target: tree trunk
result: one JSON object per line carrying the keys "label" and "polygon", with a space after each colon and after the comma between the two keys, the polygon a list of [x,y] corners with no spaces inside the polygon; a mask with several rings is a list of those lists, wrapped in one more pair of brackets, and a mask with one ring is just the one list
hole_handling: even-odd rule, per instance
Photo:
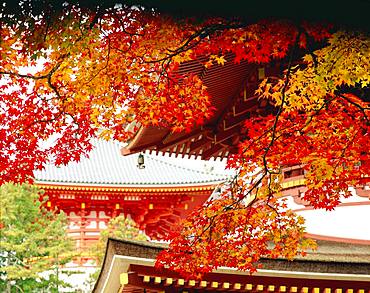
{"label": "tree trunk", "polygon": [[6,293],[11,293],[11,286],[10,281],[7,282]]}

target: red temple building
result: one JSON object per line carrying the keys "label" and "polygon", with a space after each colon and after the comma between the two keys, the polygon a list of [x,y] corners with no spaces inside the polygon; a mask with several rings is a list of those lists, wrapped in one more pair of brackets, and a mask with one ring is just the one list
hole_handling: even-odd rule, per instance
{"label": "red temple building", "polygon": [[176,160],[168,158],[144,154],[145,166],[138,166],[138,155],[123,157],[120,153],[120,143],[101,141],[96,141],[94,150],[89,154],[89,158],[84,158],[78,163],[74,162],[62,167],[48,166],[45,170],[35,172],[36,184],[44,190],[49,199],[47,203],[49,207],[64,211],[68,215],[69,225],[68,233],[76,242],[77,247],[82,249],[87,247],[98,240],[100,231],[105,228],[111,218],[120,215],[131,217],[150,238],[160,238],[176,223],[198,205],[200,205],[209,198],[216,186],[228,178],[223,171],[220,175],[196,161],[192,168],[175,164],[184,164],[183,160]]}
{"label": "red temple building", "polygon": [[246,132],[242,127],[246,118],[273,110],[266,100],[259,100],[255,92],[260,81],[266,77],[280,75],[280,64],[260,66],[242,61],[237,65],[234,61],[234,56],[230,54],[225,56],[226,61],[223,66],[217,65],[206,68],[197,60],[184,63],[180,67],[179,73],[191,73],[200,76],[211,97],[211,102],[214,109],[214,115],[203,123],[204,125],[195,127],[189,132],[172,133],[169,129],[152,126],[141,127],[134,138],[122,150],[123,155],[135,153],[145,150],[150,150],[157,153],[160,151],[175,154],[179,156],[190,155],[198,156],[205,160],[212,158],[225,158],[229,154],[237,151],[238,143],[245,138]]}

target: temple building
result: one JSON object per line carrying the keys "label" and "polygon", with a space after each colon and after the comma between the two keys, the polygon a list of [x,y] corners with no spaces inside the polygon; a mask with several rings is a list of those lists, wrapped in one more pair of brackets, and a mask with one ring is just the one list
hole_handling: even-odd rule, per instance
{"label": "temple building", "polygon": [[93,292],[101,293],[110,292],[211,292],[231,291],[236,292],[305,292],[366,293],[370,292],[370,215],[369,211],[370,203],[370,191],[367,185],[351,189],[353,196],[344,200],[335,210],[330,212],[314,209],[301,200],[299,196],[305,189],[303,171],[298,167],[288,167],[283,169],[284,179],[282,185],[284,189],[282,196],[287,198],[288,206],[306,219],[307,236],[318,241],[318,250],[310,253],[305,257],[298,257],[293,261],[282,259],[262,259],[261,263],[264,267],[255,274],[251,275],[247,272],[242,272],[229,268],[221,268],[205,276],[200,280],[191,279],[187,280],[177,273],[164,269],[159,269],[154,267],[156,255],[167,245],[109,239],[102,270]]}
{"label": "temple building", "polygon": [[337,242],[319,241],[319,248],[316,252],[310,253],[304,258],[300,257],[292,261],[281,259],[262,259],[263,269],[259,269],[257,273],[251,275],[247,272],[241,272],[234,269],[223,267],[211,273],[205,274],[201,280],[192,279],[186,280],[180,274],[164,269],[158,269],[154,267],[156,256],[166,245],[114,240],[116,239],[109,239],[103,267],[101,273],[93,291],[94,293],[139,292],[224,292],[299,292],[306,293],[310,292],[355,293],[370,293],[370,244],[348,244]]}
{"label": "temple building", "polygon": [[281,72],[282,65],[277,62],[273,65],[268,64],[263,66],[246,62],[235,63],[233,54],[226,54],[224,66],[216,65],[206,68],[199,60],[190,61],[180,65],[179,74],[188,73],[198,75],[202,80],[210,95],[210,100],[215,113],[202,125],[198,125],[188,132],[173,133],[170,129],[153,126],[141,126],[132,140],[121,150],[123,155],[131,154],[147,150],[157,153],[164,152],[179,156],[192,155],[207,160],[211,158],[227,158],[229,154],[237,152],[238,148],[238,143],[246,138],[246,130],[243,126],[245,120],[255,115],[270,113],[274,110],[272,105],[268,104],[267,100],[259,100],[255,92],[261,80],[265,78],[278,76]]}
{"label": "temple building", "polygon": [[[76,247],[83,250],[98,240],[100,231],[105,228],[109,220],[113,217],[124,215],[133,219],[144,232],[151,238],[161,238],[174,224],[208,199],[217,185],[229,178],[223,170],[221,162],[210,162],[205,166],[203,162],[197,161],[186,161],[162,156],[158,157],[147,154],[141,154],[138,161],[138,155],[124,157],[120,153],[120,147],[119,142],[95,141],[95,147],[89,155],[89,158],[82,158],[80,162],[73,162],[61,167],[47,166],[45,170],[35,172],[36,184],[43,189],[48,197],[48,207],[64,211],[68,217],[69,223],[68,235],[76,240]],[[219,169],[216,173],[215,167]]]}

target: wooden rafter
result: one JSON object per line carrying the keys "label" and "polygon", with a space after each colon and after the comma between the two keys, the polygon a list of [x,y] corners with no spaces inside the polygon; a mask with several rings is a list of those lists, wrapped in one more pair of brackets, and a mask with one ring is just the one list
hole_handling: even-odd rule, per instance
{"label": "wooden rafter", "polygon": [[225,147],[220,144],[216,144],[204,152],[203,153],[202,155],[203,159],[208,160],[213,157],[217,157],[217,156],[224,148]]}
{"label": "wooden rafter", "polygon": [[209,131],[208,129],[204,130],[201,130],[197,129],[190,133],[180,137],[174,140],[170,140],[167,138],[157,145],[157,149],[161,151],[165,151],[168,149],[170,149],[182,144],[186,142],[191,139],[201,135]]}
{"label": "wooden rafter", "polygon": [[166,269],[157,269],[153,267],[133,264],[131,264],[127,273],[121,274],[122,286],[128,288],[141,288],[151,290],[164,290],[174,292],[181,290],[197,290],[198,292],[211,291],[219,291],[260,292],[310,292],[307,290],[315,288],[320,291],[326,288],[335,288],[357,290],[363,290],[369,286],[367,281],[342,280],[310,278],[271,276],[264,276],[239,274],[215,273],[205,274],[201,280],[192,279],[186,280],[177,273]]}

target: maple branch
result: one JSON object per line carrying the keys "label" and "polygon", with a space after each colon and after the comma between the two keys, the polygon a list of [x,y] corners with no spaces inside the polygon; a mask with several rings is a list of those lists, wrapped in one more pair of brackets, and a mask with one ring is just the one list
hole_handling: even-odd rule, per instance
{"label": "maple branch", "polygon": [[[212,235],[211,230],[214,223],[215,219],[217,216],[218,215],[213,215],[215,216],[209,217],[209,223],[201,232],[198,236],[194,235],[189,236],[189,238],[193,238],[192,243],[191,241],[190,246],[192,246],[199,241],[204,234],[209,230],[210,230],[210,237]],[[209,237],[208,241],[209,239],[209,241],[212,239]]]}
{"label": "maple branch", "polygon": [[49,86],[55,93],[58,98],[58,99],[63,100],[61,96],[57,87],[52,83],[51,79],[54,72],[60,67],[61,63],[61,62],[58,64],[52,69],[56,69],[51,71],[47,78],[47,82]]}
{"label": "maple branch", "polygon": [[69,114],[63,111],[59,111],[53,118],[47,119],[36,120],[32,121],[32,122],[22,129],[22,131],[26,131],[27,130],[33,126],[37,124],[46,123],[50,123],[55,121],[60,118],[63,114]]}
{"label": "maple branch", "polygon": [[[227,206],[223,207],[221,211],[218,213],[209,218],[209,223],[206,227],[202,229],[201,233],[197,236],[192,236],[193,239],[190,245],[194,245],[208,230],[210,231],[209,234],[208,241],[212,240],[211,239],[212,232],[212,228],[215,222],[217,217],[222,213],[227,211],[233,208],[236,204],[241,202],[242,199],[238,199],[238,200]],[[238,175],[239,174],[236,174],[233,179],[230,184],[231,187],[233,184],[232,182],[236,182],[237,183],[233,183],[238,185],[237,181]],[[259,182],[258,182],[254,185],[257,186],[258,186]],[[250,191],[251,192],[254,188],[251,188]],[[253,202],[254,202],[256,198],[252,201]],[[232,187],[230,188],[233,189]]]}
{"label": "maple branch", "polygon": [[0,71],[0,75],[6,75],[18,77],[23,78],[27,78],[35,80],[45,79],[49,77],[50,72],[44,75],[38,76],[33,75],[29,74],[22,74],[14,72],[8,71]]}
{"label": "maple branch", "polygon": [[[322,110],[330,104],[335,98],[333,96],[332,98],[325,100],[322,104],[318,109],[314,110],[313,114],[308,116],[308,118],[304,125],[300,128],[296,130],[296,131],[300,133],[300,135],[303,135],[303,129],[304,129],[312,122],[313,118],[319,115],[320,111]],[[276,136],[276,140],[277,139],[281,137],[287,133],[281,133],[281,134]],[[288,129],[291,127],[289,126],[286,127],[281,129],[284,130]],[[293,122],[292,119],[291,121]]]}
{"label": "maple branch", "polygon": [[345,96],[346,95],[340,94],[339,95],[340,97],[349,103],[355,106],[362,112],[364,117],[369,125],[370,122],[369,119],[366,113],[367,110],[370,110],[370,107],[362,107],[361,105]]}
{"label": "maple branch", "polygon": [[[209,223],[202,231],[198,236],[193,236],[193,241],[192,239],[191,245],[194,245],[209,229],[209,241],[211,240],[212,230],[213,227],[216,221],[217,216],[218,217],[225,212],[232,209],[236,209],[236,206],[242,202],[245,198],[246,196],[251,194],[253,190],[257,190],[258,193],[258,187],[262,181],[266,173],[258,179],[244,196],[239,198],[228,205],[224,207],[216,214],[209,218]],[[251,201],[246,205],[243,208],[247,209],[252,206],[256,203],[258,199],[257,194],[256,195],[252,201]],[[237,173],[230,184],[232,187],[233,183],[238,185],[237,181],[238,175]],[[249,216],[251,210],[249,209],[247,216]],[[235,189],[231,187],[231,190]]]}
{"label": "maple branch", "polygon": [[[268,153],[276,140],[280,138],[284,134],[278,135],[277,132],[277,125],[280,117],[283,111],[286,98],[285,94],[289,83],[289,78],[292,72],[293,60],[295,53],[296,48],[298,47],[298,43],[303,29],[300,29],[295,39],[294,45],[292,46],[291,53],[289,59],[287,71],[285,80],[284,85],[282,89],[282,99],[279,107],[275,117],[273,125],[263,133],[256,139],[249,143],[249,146],[244,148],[247,149],[257,141],[261,139],[270,133],[271,133],[271,138],[269,144],[264,148],[264,152],[262,158],[264,169],[264,173],[261,177],[257,182],[259,185],[265,177],[269,174],[269,179],[268,188],[271,192],[272,176],[274,174],[278,174],[278,171],[273,171],[268,167],[267,158]],[[267,204],[268,206],[270,201],[274,193],[270,192],[267,198]],[[258,185],[254,185],[248,192],[247,195],[251,193],[252,191]],[[241,198],[242,201],[246,195]]]}
{"label": "maple branch", "polygon": [[[162,69],[159,74],[157,81],[157,92],[158,92],[160,81],[162,76],[163,77],[167,79],[167,85],[169,89],[170,87],[170,83],[171,81],[175,83],[177,81],[169,75],[167,70],[168,70],[169,67],[171,62],[171,59],[169,59],[161,62],[161,67]],[[169,98],[170,94],[168,91],[168,96]]]}
{"label": "maple branch", "polygon": [[[28,74],[23,74],[15,72],[7,71],[0,71],[0,75],[6,75],[18,77],[23,78],[27,78],[35,80],[46,79],[48,79],[51,75],[55,73],[56,70],[60,67],[61,63],[61,61],[59,61],[47,74],[41,75],[40,76]],[[61,59],[65,59],[63,58],[67,55],[63,55],[62,54]]]}
{"label": "maple branch", "polygon": [[350,145],[354,142],[357,136],[357,135],[360,131],[360,129],[358,129],[357,132],[354,133],[352,137],[352,139],[348,140],[348,143],[343,148],[341,152],[341,155],[339,156],[338,161],[334,167],[334,171],[336,170],[340,163],[340,162],[339,158],[345,158],[345,154]]}
{"label": "maple branch", "polygon": [[44,37],[43,39],[45,43],[48,33],[51,23],[51,20],[49,16],[46,16],[46,27]]}
{"label": "maple branch", "polygon": [[314,44],[314,39],[308,33],[306,29],[304,29],[304,27],[300,25],[299,27],[301,31],[305,34],[306,39],[308,43],[307,47],[308,49],[308,53],[312,58],[314,66],[315,72],[316,74],[316,69],[318,64],[317,57],[313,52],[312,44]]}
{"label": "maple branch", "polygon": [[83,85],[87,85],[88,84],[92,81],[104,70],[108,68],[110,59],[111,45],[111,40],[108,36],[108,48],[106,57],[106,61],[105,65],[101,68],[94,74],[91,77],[88,81],[83,84]]}
{"label": "maple branch", "polygon": [[[212,34],[218,31],[221,31],[227,29],[231,29],[240,28],[244,26],[244,24],[242,23],[231,25],[233,24],[215,24],[207,27],[207,26],[202,28],[187,38],[183,45],[182,45],[174,50],[168,49],[166,50],[171,53],[166,55],[168,56],[158,59],[154,60],[144,61],[146,63],[156,63],[167,60],[171,60],[174,57],[182,53],[192,49],[202,42],[203,40],[204,39],[208,37]],[[193,43],[192,42],[192,41],[198,38],[199,37],[200,38]]]}
{"label": "maple branch", "polygon": [[218,31],[223,31],[223,30],[240,28],[245,26],[245,24],[241,22],[233,24],[232,25],[230,21],[229,23],[221,24],[221,23],[208,26],[204,27],[186,39],[185,43],[182,46],[175,50],[168,49],[168,51],[175,53],[180,51],[181,52],[185,51],[194,47],[195,46],[189,46],[190,42],[192,41],[198,37],[200,37],[200,39],[203,39]]}
{"label": "maple branch", "polygon": [[[296,47],[297,48],[300,36],[301,36],[301,29],[297,35],[293,46],[291,52],[290,56],[284,85],[282,89],[282,98],[281,103],[276,114],[273,126],[260,136],[258,139],[260,139],[266,135],[271,132],[271,139],[268,145],[265,149],[262,159],[264,167],[264,172],[256,182],[251,187],[246,194],[240,197],[236,201],[229,205],[223,208],[223,212],[231,208],[239,203],[246,198],[246,196],[251,194],[262,182],[265,177],[269,174],[269,178],[268,189],[271,191],[272,177],[273,174],[277,174],[277,172],[269,169],[267,161],[267,157],[268,153],[272,146],[278,138],[277,133],[277,125],[279,118],[283,111],[284,106],[286,97],[285,93],[288,86],[290,74],[291,74],[292,66]],[[266,205],[272,209],[278,214],[280,213],[272,206],[271,207],[270,201],[274,192],[270,192],[268,196],[266,201]],[[251,202],[247,204],[246,208],[253,205],[258,199],[257,194]]]}
{"label": "maple branch", "polygon": [[104,12],[104,8],[100,7],[102,6],[97,6],[97,10],[89,26],[89,30],[92,30],[95,25],[96,24],[97,24],[100,18],[103,14]]}
{"label": "maple branch", "polygon": [[293,60],[296,48],[297,48],[298,44],[302,32],[301,28],[297,35],[293,46],[291,50],[291,53],[289,58],[287,71],[284,85],[282,89],[282,96],[281,103],[278,109],[278,111],[275,117],[274,123],[271,129],[272,131],[272,136],[270,142],[266,148],[265,152],[263,156],[263,162],[265,170],[269,173],[271,173],[270,172],[267,165],[267,155],[271,147],[274,143],[276,139],[277,124],[279,120],[280,115],[282,114],[286,98],[286,97],[285,93],[288,86],[290,75],[291,73]]}
{"label": "maple branch", "polygon": [[[226,211],[236,205],[242,202],[247,196],[252,194],[253,190],[257,190],[256,193],[256,195],[252,201],[248,203],[245,207],[247,208],[253,206],[253,204],[257,201],[258,197],[257,198],[258,191],[258,187],[262,182],[267,173],[266,169],[265,171],[256,182],[252,185],[244,196],[240,197],[235,201],[231,204],[223,208],[225,209],[222,210]],[[237,182],[236,184],[238,184]]]}

